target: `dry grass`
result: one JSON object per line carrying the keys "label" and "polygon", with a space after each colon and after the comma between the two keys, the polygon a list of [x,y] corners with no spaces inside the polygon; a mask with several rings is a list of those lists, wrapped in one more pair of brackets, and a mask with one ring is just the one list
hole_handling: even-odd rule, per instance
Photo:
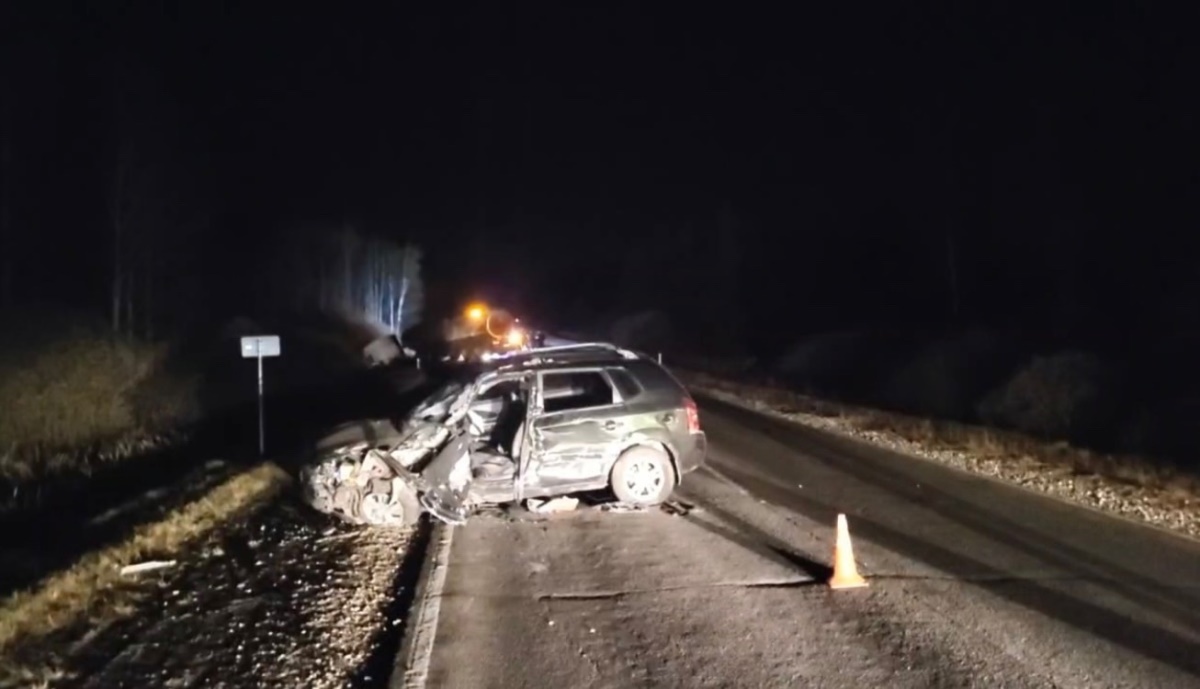
{"label": "dry grass", "polygon": [[97,330],[77,328],[32,336],[25,342],[8,337],[0,346],[0,478],[20,481],[60,471],[87,471],[93,461],[122,459],[138,452],[144,441],[192,417],[198,408],[195,380],[166,380],[159,372],[166,353],[166,346],[117,339]]}
{"label": "dry grass", "polygon": [[157,347],[123,343],[101,338],[78,337],[53,343],[41,351],[8,358],[0,372],[0,403],[6,412],[0,417],[0,443],[24,445],[41,444],[64,446],[85,444],[124,433],[138,424],[133,409],[127,398],[139,381],[143,380],[162,355]]}
{"label": "dry grass", "polygon": [[789,391],[771,382],[756,384],[736,383],[704,373],[688,372],[688,378],[700,385],[759,400],[780,412],[838,418],[856,429],[890,434],[930,450],[963,452],[976,457],[1030,465],[1040,465],[1077,474],[1090,474],[1104,477],[1134,486],[1154,489],[1179,498],[1194,498],[1200,495],[1200,477],[1180,471],[1171,466],[1144,457],[1105,454],[1074,447],[1064,441],[1048,442],[1021,433],[956,422],[931,419],[815,399]]}
{"label": "dry grass", "polygon": [[169,559],[225,522],[245,515],[279,493],[289,480],[287,473],[273,464],[264,464],[233,477],[200,498],[182,506],[160,521],[143,525],[123,542],[86,555],[72,567],[48,578],[35,588],[17,593],[0,603],[0,667],[7,669],[7,679],[21,679],[26,682],[43,681],[55,673],[54,664],[47,653],[32,653],[31,664],[22,665],[17,657],[21,649],[62,631],[72,629],[83,623],[96,628],[130,616],[143,592],[137,588],[123,585],[127,579],[120,574],[121,567],[146,559]]}

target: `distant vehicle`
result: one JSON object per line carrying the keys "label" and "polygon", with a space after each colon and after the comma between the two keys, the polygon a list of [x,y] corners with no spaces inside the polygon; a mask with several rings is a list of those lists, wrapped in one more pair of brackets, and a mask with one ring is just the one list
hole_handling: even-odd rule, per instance
{"label": "distant vehicle", "polygon": [[448,523],[461,524],[477,507],[609,488],[620,503],[649,507],[666,501],[683,476],[703,465],[708,447],[694,400],[684,386],[656,361],[605,342],[518,351],[490,362],[462,368],[401,421],[377,420],[345,425],[319,443],[315,460],[304,472],[303,483],[312,506],[355,523],[399,526],[414,524],[423,510]]}
{"label": "distant vehicle", "polygon": [[447,345],[447,352],[443,357],[444,361],[475,362],[513,351],[529,349],[532,343],[529,334],[520,324],[520,320],[507,310],[489,307],[480,303],[471,304],[462,314],[443,321],[443,335]]}

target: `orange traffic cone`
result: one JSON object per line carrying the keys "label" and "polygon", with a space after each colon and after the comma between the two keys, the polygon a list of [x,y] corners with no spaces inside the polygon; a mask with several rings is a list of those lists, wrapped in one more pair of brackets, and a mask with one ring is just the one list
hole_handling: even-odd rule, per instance
{"label": "orange traffic cone", "polygon": [[834,552],[834,563],[833,574],[828,582],[831,589],[839,589],[863,587],[869,586],[867,582],[858,572],[854,557],[847,521],[845,515],[838,513],[836,541]]}

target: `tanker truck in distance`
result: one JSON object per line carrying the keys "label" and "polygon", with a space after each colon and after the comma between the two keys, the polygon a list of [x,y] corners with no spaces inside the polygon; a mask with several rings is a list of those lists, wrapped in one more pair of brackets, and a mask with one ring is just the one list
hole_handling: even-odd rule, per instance
{"label": "tanker truck in distance", "polygon": [[529,339],[518,319],[506,309],[490,308],[481,304],[472,304],[455,317],[443,321],[443,336],[449,347],[448,360],[475,361],[485,358],[490,354],[526,349],[530,346]]}

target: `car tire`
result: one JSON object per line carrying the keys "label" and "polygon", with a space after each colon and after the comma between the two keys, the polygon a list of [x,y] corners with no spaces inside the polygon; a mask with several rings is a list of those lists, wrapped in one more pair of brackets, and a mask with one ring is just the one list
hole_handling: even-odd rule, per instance
{"label": "car tire", "polygon": [[415,489],[402,479],[375,479],[367,492],[363,497],[358,508],[358,516],[363,523],[378,527],[401,528],[411,527],[418,522],[422,510]]}
{"label": "car tire", "polygon": [[667,453],[660,449],[644,446],[636,446],[625,451],[614,464],[610,477],[611,489],[619,501],[626,504],[640,506],[654,506],[666,501],[674,489],[676,477],[674,468]]}

